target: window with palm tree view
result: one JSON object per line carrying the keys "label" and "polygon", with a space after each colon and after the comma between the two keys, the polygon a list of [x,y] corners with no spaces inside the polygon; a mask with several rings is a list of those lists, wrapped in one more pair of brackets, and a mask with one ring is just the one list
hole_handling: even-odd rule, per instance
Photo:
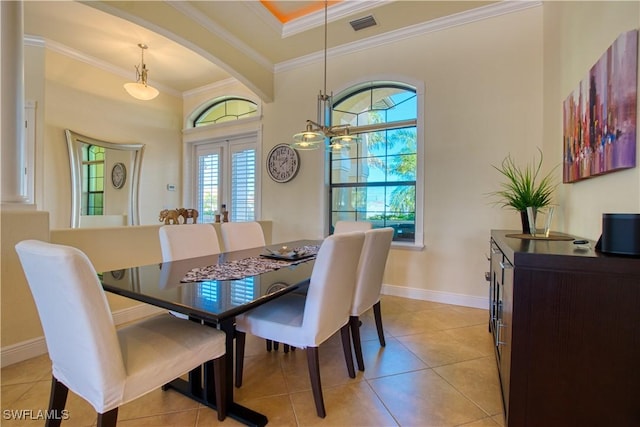
{"label": "window with palm tree view", "polygon": [[389,226],[395,228],[394,241],[414,243],[416,226],[417,100],[415,88],[401,83],[375,82],[353,88],[333,102],[332,124],[356,126],[379,124],[376,131],[358,134],[358,143],[330,152],[330,172],[331,232],[337,220],[370,221],[375,228]]}

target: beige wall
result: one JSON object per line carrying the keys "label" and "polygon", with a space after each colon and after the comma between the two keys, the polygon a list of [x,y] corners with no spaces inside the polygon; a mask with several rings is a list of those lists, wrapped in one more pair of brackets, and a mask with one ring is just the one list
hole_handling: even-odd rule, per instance
{"label": "beige wall", "polygon": [[[586,75],[589,70],[621,33],[640,27],[640,1],[607,1],[603,2],[547,2],[544,8],[544,29],[545,41],[544,62],[545,66],[544,83],[544,151],[555,158],[562,159],[562,102]],[[636,168],[612,173],[571,184],[560,185],[558,194],[560,213],[559,220],[562,228],[567,232],[597,240],[601,233],[602,213],[614,212],[625,213],[640,213],[640,163]],[[640,143],[637,142],[637,158],[640,158]]]}
{"label": "beige wall", "polygon": [[0,234],[1,238],[0,253],[0,285],[1,330],[0,337],[2,347],[42,336],[42,330],[34,303],[23,274],[15,248],[16,244],[22,240],[33,239],[49,241],[49,216],[47,212],[2,210],[0,217]]}
{"label": "beige wall", "polygon": [[[483,277],[487,267],[484,255],[488,249],[489,229],[518,226],[519,217],[512,212],[493,207],[485,194],[496,189],[497,174],[489,165],[500,162],[509,152],[518,158],[535,154],[535,146],[542,146],[542,8],[538,7],[465,25],[434,32],[338,57],[330,57],[328,62],[327,89],[336,93],[355,83],[375,79],[397,79],[424,87],[424,138],[425,154],[424,223],[426,248],[422,250],[393,249],[384,283],[403,289],[387,288],[390,292],[400,291],[416,297],[431,298],[466,296],[466,303],[484,304],[487,292]],[[324,192],[324,157],[321,151],[300,152],[301,168],[295,180],[281,185],[263,178],[263,216],[274,219],[274,238],[285,240],[300,236],[316,238],[323,235],[325,221],[322,200]],[[315,100],[323,81],[321,63],[277,73],[275,103],[264,105],[264,140],[263,155],[276,143],[290,140],[291,135],[302,128],[307,118],[315,119]]]}
{"label": "beige wall", "polygon": [[[1,302],[2,316],[1,345],[4,351],[6,347],[38,339],[42,334],[39,318],[14,248],[17,242],[28,239],[36,239],[75,247],[81,250],[88,256],[97,272],[103,272],[162,262],[162,258],[158,232],[161,225],[126,226],[102,228],[49,229],[49,214],[43,211],[3,210],[0,219],[2,238],[0,247],[2,271],[0,277],[2,297]],[[109,293],[107,295],[111,310],[116,314],[141,307],[141,303]],[[267,244],[272,242],[272,224],[267,221],[260,221]],[[220,224],[211,224],[217,231],[220,247],[224,248],[221,236]],[[149,307],[142,309],[141,314],[149,314]],[[3,356],[2,365],[6,362]]]}
{"label": "beige wall", "polygon": [[[45,160],[42,173],[44,177],[44,194],[38,205],[38,209],[50,211],[52,228],[68,228],[70,223],[70,201],[71,195],[69,165],[64,129],[70,129],[78,133],[106,141],[121,143],[145,143],[140,182],[140,224],[158,224],[158,212],[164,208],[177,208],[181,202],[180,191],[172,192],[166,190],[167,183],[179,184],[181,179],[182,127],[182,100],[161,92],[155,100],[148,102],[135,100],[126,93],[122,86],[127,80],[47,49],[45,50],[46,86],[43,99],[37,99],[38,94],[27,93],[27,97],[32,95],[44,111],[44,123],[38,124],[43,136],[43,155]],[[41,50],[45,48],[29,46],[26,51]],[[26,56],[27,60],[38,57],[37,52]],[[32,81],[27,81],[27,88],[31,86]]]}

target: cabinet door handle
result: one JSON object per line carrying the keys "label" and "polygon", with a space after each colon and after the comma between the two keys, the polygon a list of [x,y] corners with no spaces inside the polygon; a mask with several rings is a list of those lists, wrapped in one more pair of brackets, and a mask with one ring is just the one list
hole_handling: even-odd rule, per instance
{"label": "cabinet door handle", "polygon": [[506,342],[502,340],[502,330],[504,327],[505,329],[507,325],[500,320],[499,320],[497,324],[498,331],[497,336],[497,345],[500,346],[504,346],[507,344]]}
{"label": "cabinet door handle", "polygon": [[501,269],[505,270],[506,269],[512,269],[513,267],[513,265],[507,261],[502,261],[504,262],[500,262],[500,265]]}

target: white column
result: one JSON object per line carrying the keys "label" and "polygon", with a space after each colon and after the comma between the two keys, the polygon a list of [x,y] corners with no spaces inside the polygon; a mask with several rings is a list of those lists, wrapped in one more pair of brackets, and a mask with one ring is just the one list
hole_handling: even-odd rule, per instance
{"label": "white column", "polygon": [[21,1],[0,1],[1,28],[1,69],[0,73],[1,113],[1,150],[0,154],[1,170],[1,203],[25,203],[27,199],[23,192],[23,182],[25,170],[24,153],[24,137],[25,133],[24,110],[24,56],[23,5]]}

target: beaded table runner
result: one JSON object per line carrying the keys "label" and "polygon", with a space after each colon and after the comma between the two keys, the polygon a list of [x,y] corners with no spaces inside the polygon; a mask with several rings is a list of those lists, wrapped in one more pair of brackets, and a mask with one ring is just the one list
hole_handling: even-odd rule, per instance
{"label": "beaded table runner", "polygon": [[301,259],[273,259],[261,257],[253,257],[202,267],[195,268],[186,273],[185,277],[181,281],[182,283],[199,282],[217,280],[235,280],[257,275],[271,271],[305,262],[314,258],[320,246],[305,246],[301,248],[296,248],[296,251],[304,251],[305,254],[314,253],[311,257],[307,256]]}

